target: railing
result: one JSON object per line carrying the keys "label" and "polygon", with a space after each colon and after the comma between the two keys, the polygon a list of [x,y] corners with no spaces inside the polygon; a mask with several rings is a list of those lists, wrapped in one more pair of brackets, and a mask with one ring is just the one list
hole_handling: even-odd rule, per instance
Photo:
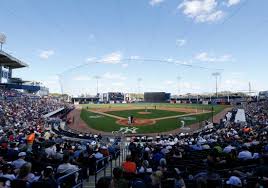
{"label": "railing", "polygon": [[[98,173],[102,172],[102,171],[104,172],[104,176],[106,176],[106,172],[107,166],[108,168],[110,164],[110,170],[111,176],[110,174],[111,178],[113,176],[112,171],[113,171],[113,167],[117,167],[116,166],[120,165],[121,161],[121,152],[120,150],[116,152],[115,151],[114,156],[112,155],[110,155],[101,159],[97,160],[95,166],[95,187],[98,179]],[[115,165],[113,166],[113,158],[115,155]],[[102,168],[99,168],[100,164],[102,164],[101,167]],[[117,165],[117,158],[119,163]]]}
{"label": "railing", "polygon": [[81,173],[81,169],[77,170],[62,176],[57,179],[57,183],[58,187],[62,187],[60,186],[64,183],[66,183],[66,180],[71,177],[74,176],[75,185],[72,186],[72,188],[78,188],[78,187],[82,188],[83,186],[83,179],[80,173]]}

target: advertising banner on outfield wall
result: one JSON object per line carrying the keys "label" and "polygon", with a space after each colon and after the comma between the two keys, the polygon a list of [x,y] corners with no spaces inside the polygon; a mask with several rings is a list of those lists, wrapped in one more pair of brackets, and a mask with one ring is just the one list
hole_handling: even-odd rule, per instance
{"label": "advertising banner on outfield wall", "polygon": [[210,103],[207,101],[202,101],[203,106],[204,105],[208,105]]}

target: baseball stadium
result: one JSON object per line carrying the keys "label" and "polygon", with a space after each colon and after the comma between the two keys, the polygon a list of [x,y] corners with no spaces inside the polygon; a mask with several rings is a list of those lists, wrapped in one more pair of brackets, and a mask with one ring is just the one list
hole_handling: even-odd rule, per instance
{"label": "baseball stadium", "polygon": [[0,172],[0,188],[268,188],[268,112],[267,65],[268,1],[230,0],[120,0],[38,1],[0,0]]}
{"label": "baseball stadium", "polygon": [[[74,130],[85,131],[92,129],[108,133],[118,133],[121,128],[127,128],[131,130],[129,133],[148,133],[146,134],[154,133],[173,132],[183,131],[186,126],[193,131],[199,128],[205,120],[212,119],[212,113],[216,116],[226,108],[229,106],[217,106],[213,107],[212,105],[205,106],[196,104],[196,105],[171,104],[153,103],[146,103],[142,104],[86,104],[82,105],[69,114],[69,118],[74,121],[68,125]],[[133,116],[134,120],[132,123],[128,122],[128,117]]]}

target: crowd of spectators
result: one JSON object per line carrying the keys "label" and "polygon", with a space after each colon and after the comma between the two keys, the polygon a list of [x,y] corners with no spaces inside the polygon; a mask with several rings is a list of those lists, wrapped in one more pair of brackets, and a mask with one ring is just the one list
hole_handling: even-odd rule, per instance
{"label": "crowd of spectators", "polygon": [[78,179],[87,179],[89,175],[94,173],[96,169],[95,164],[96,160],[103,158],[108,155],[114,155],[119,148],[117,143],[113,144],[101,141],[101,135],[89,135],[89,139],[69,139],[63,138],[60,134],[56,134],[45,126],[47,122],[58,122],[57,118],[47,119],[43,116],[60,108],[66,107],[69,105],[50,97],[45,98],[41,98],[34,95],[26,94],[14,90],[5,90],[1,89],[0,100],[0,183],[0,187],[18,187],[22,188],[27,187],[47,187],[56,188],[58,185],[57,178],[72,172],[79,171],[72,180],[74,182],[64,181],[62,187],[69,187],[77,183]]}
{"label": "crowd of spectators", "polygon": [[132,137],[128,147],[130,152],[125,161],[120,167],[114,169],[113,173],[114,177],[111,179],[104,178],[99,181],[99,186],[108,185],[112,187],[154,187],[152,188],[166,187],[186,188],[195,187],[268,187],[268,117],[267,113],[268,101],[249,103],[242,106],[245,110],[246,114],[247,123],[234,123],[236,113],[236,109],[232,110],[230,119],[226,117],[219,125],[210,126],[211,124],[204,129],[191,135],[183,133],[177,135],[159,136],[153,139],[145,136],[141,137]]}
{"label": "crowd of spectators", "polygon": [[[267,136],[268,126],[268,101],[249,102],[239,107],[245,109],[247,123],[234,123],[235,109],[230,112],[231,117],[227,117],[216,126],[209,123],[201,130],[192,134],[182,133],[175,135],[162,135],[151,138],[145,136],[141,137],[131,137],[128,147],[129,154],[120,166],[113,169],[113,177],[101,177],[96,186],[101,187],[121,188],[128,187],[150,187],[155,188],[174,187],[178,188],[201,187],[268,187],[268,140]],[[86,179],[96,171],[96,161],[109,156],[116,158],[115,153],[120,150],[119,143],[112,144],[105,140],[99,135],[87,135],[77,134],[82,139],[70,139],[62,137],[61,133],[67,134],[59,126],[55,129],[46,129],[45,124],[51,121],[42,116],[60,108],[65,108],[69,105],[51,97],[43,98],[32,95],[21,93],[17,91],[0,89],[0,182],[3,182],[3,187],[53,187],[58,187],[57,178],[69,173],[75,172],[71,181],[66,180],[61,187],[74,185],[80,179]],[[75,137],[73,132],[69,132],[69,137]],[[101,163],[97,168],[101,168],[105,164]],[[56,133],[52,130],[61,131]]]}

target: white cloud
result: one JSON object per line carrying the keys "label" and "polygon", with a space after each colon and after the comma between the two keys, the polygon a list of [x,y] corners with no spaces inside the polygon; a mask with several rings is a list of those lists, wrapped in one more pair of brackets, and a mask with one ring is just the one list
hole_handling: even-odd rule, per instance
{"label": "white cloud", "polygon": [[121,75],[121,74],[106,72],[108,73],[106,73],[101,77],[109,80],[124,80],[128,79],[124,76]]}
{"label": "white cloud", "polygon": [[132,60],[136,60],[141,58],[138,56],[130,56],[131,61]]}
{"label": "white cloud", "polygon": [[191,62],[185,61],[175,60],[174,63],[176,65],[180,65],[178,66],[183,65],[189,65],[190,67]]}
{"label": "white cloud", "polygon": [[240,3],[240,0],[228,0],[227,3],[227,5],[228,7],[236,5]]}
{"label": "white cloud", "polygon": [[210,63],[219,62],[227,62],[234,61],[234,60],[231,55],[227,54],[226,54],[222,56],[216,57],[211,55],[206,52],[203,52],[198,54],[195,56],[195,60],[196,59],[203,62],[212,62]]}
{"label": "white cloud", "polygon": [[166,0],[150,0],[149,3],[151,6],[154,6],[162,3]]}
{"label": "white cloud", "polygon": [[96,58],[94,57],[89,57],[84,60],[87,62],[97,61],[96,60]]}
{"label": "white cloud", "polygon": [[41,51],[41,53],[39,55],[40,58],[43,59],[47,59],[51,56],[55,54],[56,53],[52,50],[45,50]]}
{"label": "white cloud", "polygon": [[166,61],[169,62],[169,63],[174,61],[174,59],[172,58],[167,58]]}
{"label": "white cloud", "polygon": [[180,47],[184,46],[186,44],[186,40],[184,39],[177,39],[176,41],[176,45]]}
{"label": "white cloud", "polygon": [[99,63],[112,64],[116,64],[120,63],[120,62],[122,58],[122,53],[119,51],[115,51],[117,52],[113,52],[104,56],[100,61]]}
{"label": "white cloud", "polygon": [[123,68],[127,68],[129,66],[127,65],[129,64],[126,63],[122,64],[122,66]]}
{"label": "white cloud", "polygon": [[219,20],[224,16],[224,12],[220,10],[217,9],[218,4],[216,0],[184,0],[178,7],[178,9],[182,10],[183,14],[193,19],[197,22],[214,22]]}
{"label": "white cloud", "polygon": [[88,76],[86,75],[80,75],[75,77],[74,76],[73,80],[78,81],[88,81],[92,79]]}

